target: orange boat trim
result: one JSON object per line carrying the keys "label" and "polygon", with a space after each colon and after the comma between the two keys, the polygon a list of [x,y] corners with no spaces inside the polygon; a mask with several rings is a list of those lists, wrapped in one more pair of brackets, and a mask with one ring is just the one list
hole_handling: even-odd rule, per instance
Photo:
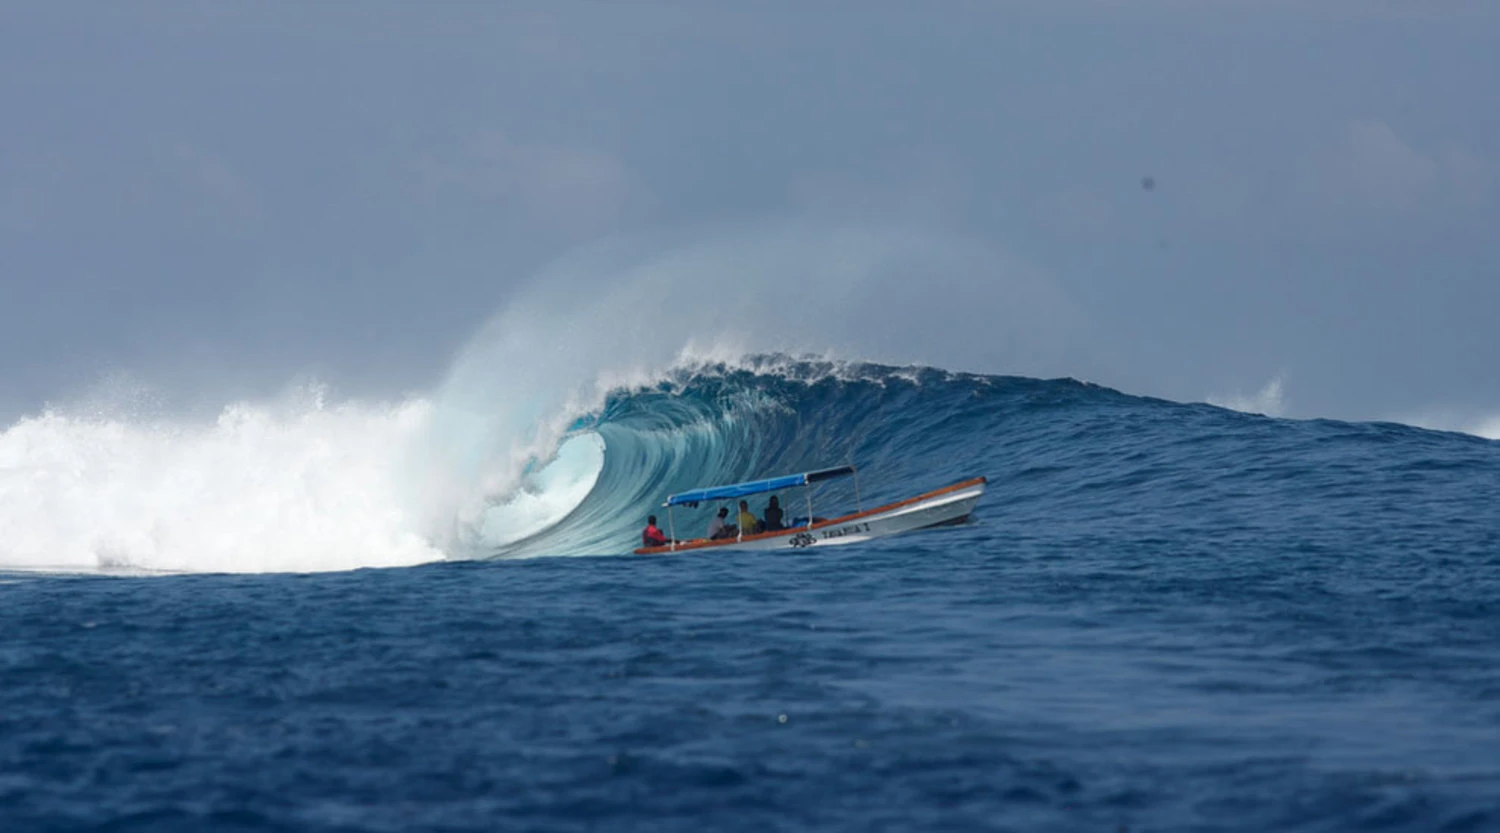
{"label": "orange boat trim", "polygon": [[693,539],[677,544],[675,548],[669,545],[634,549],[634,554],[654,554],[678,552],[688,550],[717,547],[749,541],[794,535],[798,533],[846,523],[862,518],[896,509],[945,494],[987,482],[986,476],[979,476],[913,497],[871,509],[816,523],[809,526],[803,525],[740,537],[717,539]]}

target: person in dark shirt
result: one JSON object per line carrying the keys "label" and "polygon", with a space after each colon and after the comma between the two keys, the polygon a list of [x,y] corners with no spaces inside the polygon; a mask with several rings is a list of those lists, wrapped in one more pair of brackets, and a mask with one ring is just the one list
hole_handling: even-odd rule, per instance
{"label": "person in dark shirt", "polygon": [[657,517],[651,514],[648,518],[648,524],[642,533],[642,543],[644,547],[649,547],[664,546],[668,544],[668,539],[657,526]]}
{"label": "person in dark shirt", "polygon": [[783,512],[779,505],[778,498],[773,495],[764,511],[764,527],[766,531],[771,531],[784,529],[783,516]]}

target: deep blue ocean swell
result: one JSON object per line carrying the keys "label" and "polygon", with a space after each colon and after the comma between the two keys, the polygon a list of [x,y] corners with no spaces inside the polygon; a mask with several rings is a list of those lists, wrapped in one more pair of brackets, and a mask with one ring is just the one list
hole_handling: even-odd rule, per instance
{"label": "deep blue ocean swell", "polygon": [[[609,447],[592,494],[561,524],[526,543],[539,553],[627,552],[645,515],[669,490],[854,460],[866,502],[894,498],[976,473],[991,479],[971,524],[823,551],[486,560],[312,575],[105,577],[0,576],[0,829],[28,831],[780,830],[1497,831],[1500,821],[1500,443],[1394,425],[1280,420],[1131,396],[1079,382],[781,362],[767,367],[696,369],[653,390],[618,392],[591,422]],[[850,483],[819,497],[853,500]]]}

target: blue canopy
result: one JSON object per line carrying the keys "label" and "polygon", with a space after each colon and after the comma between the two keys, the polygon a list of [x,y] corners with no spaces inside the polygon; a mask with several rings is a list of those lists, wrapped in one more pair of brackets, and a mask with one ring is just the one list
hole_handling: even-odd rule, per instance
{"label": "blue canopy", "polygon": [[669,496],[664,506],[690,505],[694,506],[701,502],[736,498],[788,488],[807,485],[824,480],[853,474],[856,470],[852,465],[832,468],[756,481],[704,488]]}

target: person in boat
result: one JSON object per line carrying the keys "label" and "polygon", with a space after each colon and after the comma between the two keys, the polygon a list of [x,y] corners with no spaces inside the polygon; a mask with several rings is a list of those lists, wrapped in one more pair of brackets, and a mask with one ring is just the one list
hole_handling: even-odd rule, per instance
{"label": "person in boat", "polygon": [[729,511],[728,507],[720,507],[716,516],[711,520],[708,530],[708,538],[712,540],[736,536],[738,532],[737,527],[727,524],[725,520]]}
{"label": "person in boat", "polygon": [[650,515],[648,518],[648,523],[642,534],[642,543],[643,547],[649,547],[666,546],[670,541],[657,526],[657,519],[655,515]]}
{"label": "person in boat", "polygon": [[763,525],[750,510],[746,500],[740,500],[739,503],[738,525],[743,534],[753,534],[763,531]]}
{"label": "person in boat", "polygon": [[781,530],[785,528],[783,520],[784,516],[782,510],[779,506],[778,497],[773,495],[769,498],[769,502],[764,511],[764,529],[767,531],[774,531]]}

